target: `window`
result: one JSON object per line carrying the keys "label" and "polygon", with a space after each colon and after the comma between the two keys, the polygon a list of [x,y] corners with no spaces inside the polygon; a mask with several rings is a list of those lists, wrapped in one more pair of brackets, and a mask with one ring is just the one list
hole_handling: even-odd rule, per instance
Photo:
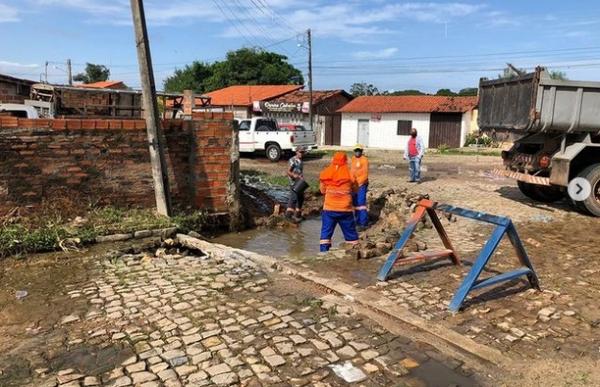
{"label": "window", "polygon": [[258,120],[257,119],[256,127],[256,131],[262,131],[260,132],[271,131],[278,131],[277,125],[276,125],[275,121],[271,120],[262,119]]}
{"label": "window", "polygon": [[410,135],[410,132],[412,128],[412,121],[408,120],[398,120],[397,123],[397,135],[401,136],[402,135]]}
{"label": "window", "polygon": [[242,131],[249,131],[251,126],[251,121],[249,120],[244,120],[239,123],[239,130]]}

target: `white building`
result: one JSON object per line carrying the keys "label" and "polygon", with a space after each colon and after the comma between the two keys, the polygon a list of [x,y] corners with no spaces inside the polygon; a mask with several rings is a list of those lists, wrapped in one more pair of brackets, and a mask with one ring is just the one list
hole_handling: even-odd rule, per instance
{"label": "white building", "polygon": [[426,147],[433,148],[444,146],[455,148],[463,146],[467,135],[471,130],[473,110],[477,107],[477,97],[414,96],[363,96],[352,100],[338,111],[342,113],[341,140],[341,146],[352,146],[358,142],[368,147],[390,149],[405,149],[408,140],[410,129],[415,128],[423,139]]}

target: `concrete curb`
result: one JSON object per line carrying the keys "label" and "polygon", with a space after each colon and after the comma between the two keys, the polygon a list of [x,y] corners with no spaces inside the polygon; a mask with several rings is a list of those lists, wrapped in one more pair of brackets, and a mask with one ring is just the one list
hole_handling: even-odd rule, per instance
{"label": "concrete curb", "polygon": [[499,350],[478,343],[473,340],[439,324],[433,323],[418,316],[387,298],[373,291],[356,288],[337,279],[327,278],[322,277],[312,271],[300,270],[291,265],[281,262],[275,258],[205,241],[182,234],[177,234],[177,240],[184,246],[200,250],[219,258],[246,258],[264,268],[277,270],[313,283],[318,286],[340,295],[347,299],[351,299],[366,308],[377,312],[434,336],[446,343],[478,358],[501,367],[509,365],[512,361]]}

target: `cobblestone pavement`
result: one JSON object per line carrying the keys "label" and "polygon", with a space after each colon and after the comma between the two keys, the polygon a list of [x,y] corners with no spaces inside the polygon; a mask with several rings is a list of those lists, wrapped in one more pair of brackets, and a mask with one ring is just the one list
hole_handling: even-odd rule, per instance
{"label": "cobblestone pavement", "polygon": [[[445,357],[429,346],[394,335],[353,313],[349,308],[332,304],[305,284],[278,274],[267,275],[250,262],[237,259],[220,260],[159,249],[156,256],[145,253],[123,255],[103,260],[92,269],[89,280],[68,286],[64,291],[73,306],[72,313],[62,315],[54,331],[66,331],[66,337],[53,340],[52,349],[44,354],[46,364],[39,358],[35,363],[31,385],[72,387],[101,385],[120,386],[240,385],[249,386],[273,385],[316,386],[343,385],[354,376],[357,385],[477,385],[476,381],[460,361]],[[344,365],[355,374],[339,377],[335,370]]]}

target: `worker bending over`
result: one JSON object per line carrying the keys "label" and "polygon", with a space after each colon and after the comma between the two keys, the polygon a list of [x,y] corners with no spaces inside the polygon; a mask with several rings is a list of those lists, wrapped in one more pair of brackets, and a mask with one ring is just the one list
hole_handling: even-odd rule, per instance
{"label": "worker bending over", "polygon": [[368,220],[367,195],[369,182],[368,177],[369,162],[367,157],[363,153],[363,147],[361,144],[357,144],[354,148],[354,155],[351,162],[351,173],[353,178],[358,186],[358,191],[352,194],[355,218],[359,231],[363,231],[368,225]]}
{"label": "worker bending over", "polygon": [[322,223],[320,243],[320,252],[326,252],[331,248],[332,242],[332,238],[336,225],[340,225],[346,242],[353,245],[358,245],[358,236],[353,211],[352,198],[352,194],[356,189],[356,185],[347,165],[347,157],[345,153],[341,152],[336,152],[332,159],[332,163],[321,172],[320,177],[320,191],[325,196],[324,205],[322,213]]}

